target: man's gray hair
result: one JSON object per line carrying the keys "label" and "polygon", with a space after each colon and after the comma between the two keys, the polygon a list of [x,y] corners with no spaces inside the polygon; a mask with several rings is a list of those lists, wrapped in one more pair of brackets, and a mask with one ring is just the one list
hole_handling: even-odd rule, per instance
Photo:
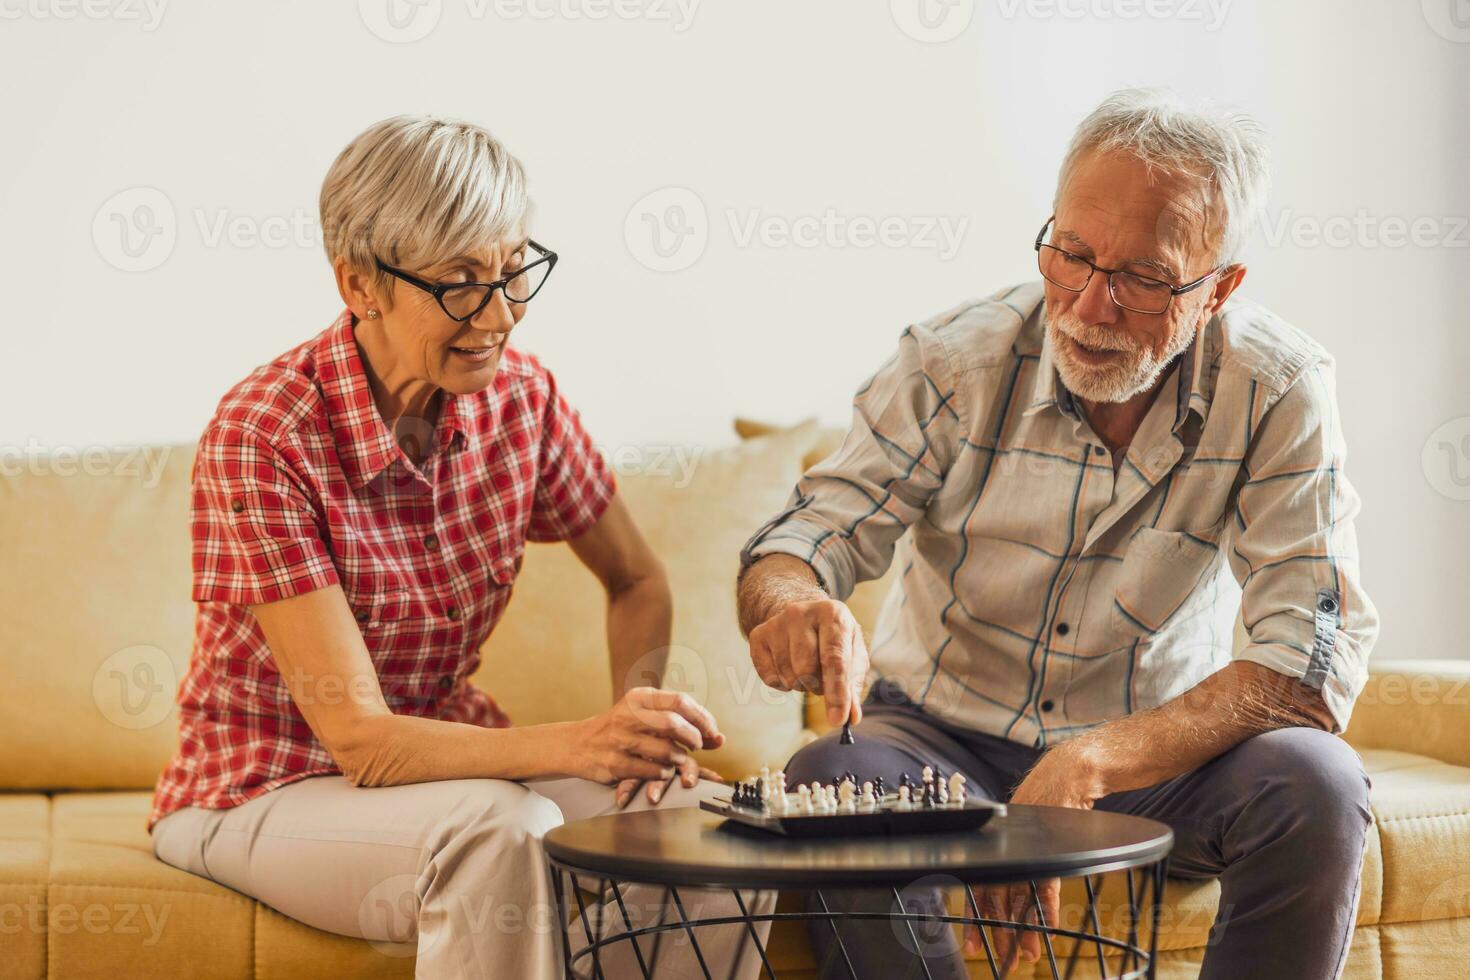
{"label": "man's gray hair", "polygon": [[1085,118],[1077,128],[1060,171],[1057,190],[1058,198],[1078,157],[1093,150],[1130,153],[1152,167],[1171,174],[1194,173],[1203,179],[1211,213],[1222,226],[1216,252],[1216,263],[1225,265],[1237,262],[1262,208],[1269,188],[1269,150],[1263,128],[1251,116],[1235,108],[1208,101],[1188,101],[1167,89],[1137,88],[1115,91]]}

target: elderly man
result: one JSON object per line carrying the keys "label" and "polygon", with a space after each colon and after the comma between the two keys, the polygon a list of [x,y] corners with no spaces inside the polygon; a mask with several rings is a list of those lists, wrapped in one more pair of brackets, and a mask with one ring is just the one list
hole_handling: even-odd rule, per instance
{"label": "elderly man", "polygon": [[[896,352],[857,393],[852,425],[840,450],[804,474],[787,507],[752,537],[743,552],[738,605],[755,667],[768,686],[824,694],[831,722],[859,721],[853,748],[829,736],[802,750],[786,768],[792,780],[824,779],[848,769],[891,779],[930,763],[966,774],[971,788],[1003,801],[1119,811],[1165,821],[1176,834],[1172,873],[1221,879],[1221,899],[1201,977],[1317,979],[1340,974],[1352,934],[1369,811],[1368,783],[1356,754],[1337,737],[1363,684],[1378,617],[1360,582],[1353,520],[1360,504],[1346,477],[1331,358],[1314,341],[1259,306],[1232,297],[1246,275],[1238,256],[1267,186],[1266,149],[1258,126],[1239,113],[1136,89],[1113,94],[1081,124],[1060,170],[1053,211],[1034,241],[1041,278],[905,329]],[[916,964],[892,930],[845,924],[845,943],[864,976],[897,977]],[[864,704],[858,697],[871,666],[865,637],[842,600],[895,563],[901,571],[878,624],[870,660],[876,679]],[[1036,918],[1028,889],[987,889],[981,903],[988,916]],[[928,953],[933,975],[964,975],[955,944],[946,937]],[[1034,932],[998,940],[1008,965],[1040,951]],[[881,894],[840,896],[847,908],[887,908]],[[1232,655],[1232,625],[1239,609],[1250,641]],[[1041,888],[1049,922],[1056,921],[1056,882]],[[812,933],[820,948],[832,935],[826,925]]]}

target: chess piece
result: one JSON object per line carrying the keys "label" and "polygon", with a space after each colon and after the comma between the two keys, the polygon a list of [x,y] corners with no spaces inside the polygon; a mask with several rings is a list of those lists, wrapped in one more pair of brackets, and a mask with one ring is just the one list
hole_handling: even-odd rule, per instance
{"label": "chess piece", "polygon": [[926,765],[921,769],[921,780],[926,785],[931,785],[934,778],[934,772],[932,768]]}
{"label": "chess piece", "polygon": [[805,814],[811,814],[813,810],[812,792],[809,786],[802,784],[798,786],[798,801],[801,811]]}
{"label": "chess piece", "polygon": [[886,789],[882,776],[875,776],[873,782],[875,800],[882,801],[886,795]]}
{"label": "chess piece", "polygon": [[909,775],[907,772],[903,772],[900,777],[899,784],[900,789],[911,786],[911,780]]}
{"label": "chess piece", "polygon": [[841,745],[852,745],[855,741],[850,722],[844,722],[839,740]]}
{"label": "chess piece", "polygon": [[935,794],[937,798],[937,802],[942,805],[947,804],[949,799],[948,788],[948,784],[943,777],[941,773],[936,773],[935,786]]}
{"label": "chess piece", "polygon": [[861,793],[861,802],[864,807],[871,807],[876,805],[876,799],[874,789],[874,784],[870,781],[865,781],[862,786]]}
{"label": "chess piece", "polygon": [[911,808],[910,795],[910,790],[909,786],[905,784],[900,786],[898,792],[898,800],[897,805],[898,809],[906,810]]}
{"label": "chess piece", "polygon": [[949,797],[959,805],[963,806],[965,802],[966,792],[965,788],[966,778],[962,773],[956,772],[949,777],[948,790]]}
{"label": "chess piece", "polygon": [[935,804],[935,798],[931,782],[926,782],[923,787],[920,804],[923,808],[930,809],[934,808]]}
{"label": "chess piece", "polygon": [[838,804],[841,809],[850,809],[854,807],[855,788],[853,783],[849,780],[844,780],[841,784],[838,791]]}

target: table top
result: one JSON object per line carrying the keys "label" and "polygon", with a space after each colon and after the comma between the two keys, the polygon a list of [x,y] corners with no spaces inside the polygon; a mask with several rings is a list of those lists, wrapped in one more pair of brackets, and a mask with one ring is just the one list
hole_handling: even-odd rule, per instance
{"label": "table top", "polygon": [[685,886],[774,887],[818,887],[860,884],[901,886],[927,875],[947,874],[965,883],[1015,881],[1031,878],[1076,876],[1150,864],[1166,856],[1173,844],[1172,831],[1160,822],[1116,813],[1045,806],[1008,805],[1006,816],[996,816],[978,831],[823,839],[781,837],[726,821],[720,816],[690,807],[613,814],[571,822],[553,829],[544,838],[545,851],[553,860],[574,869],[621,880]]}

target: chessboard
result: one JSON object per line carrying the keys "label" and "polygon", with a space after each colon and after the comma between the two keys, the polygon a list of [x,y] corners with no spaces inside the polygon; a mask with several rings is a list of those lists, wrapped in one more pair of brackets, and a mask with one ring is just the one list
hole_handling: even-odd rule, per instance
{"label": "chessboard", "polygon": [[1005,804],[966,796],[962,773],[947,777],[927,765],[918,781],[903,773],[896,791],[889,792],[881,777],[860,781],[854,773],[842,773],[829,782],[798,785],[794,792],[787,786],[784,773],[763,769],[760,776],[737,782],[730,798],[701,801],[701,808],[743,825],[790,837],[835,837],[964,831],[981,828],[994,816],[1005,816]]}

